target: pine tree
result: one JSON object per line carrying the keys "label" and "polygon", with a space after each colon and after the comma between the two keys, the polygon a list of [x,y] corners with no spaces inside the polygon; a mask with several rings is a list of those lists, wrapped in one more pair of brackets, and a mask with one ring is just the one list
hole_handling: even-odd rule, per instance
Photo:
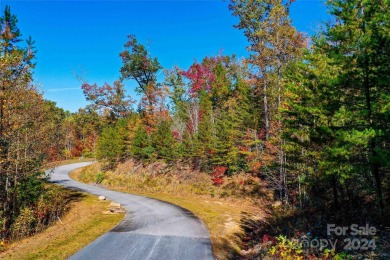
{"label": "pine tree", "polygon": [[[332,65],[331,59],[328,58],[326,52],[316,48],[312,53],[307,53],[303,60],[291,65],[291,69],[288,73],[290,83],[288,84],[286,93],[287,99],[283,107],[284,115],[284,136],[286,141],[285,148],[288,156],[289,168],[290,188],[294,190],[298,189],[299,197],[298,199],[301,206],[307,202],[314,202],[316,197],[322,196],[322,200],[327,201],[327,198],[333,196],[337,190],[335,190],[329,194],[324,190],[329,185],[330,181],[338,182],[343,171],[338,171],[338,160],[333,160],[336,158],[330,158],[327,152],[336,143],[336,136],[331,124],[333,116],[340,107],[340,98],[343,95],[336,85],[339,68]],[[333,199],[335,207],[338,207],[338,195]],[[305,187],[305,183],[315,184],[312,186]]]}
{"label": "pine tree", "polygon": [[107,167],[110,168],[114,167],[118,160],[121,152],[121,144],[119,134],[117,130],[114,126],[109,126],[105,128],[104,128],[102,132],[99,137],[98,145],[97,150],[97,158],[106,162],[107,163]]}
{"label": "pine tree", "polygon": [[141,106],[145,113],[143,116],[145,121],[148,126],[154,128],[157,121],[156,119],[155,110],[158,101],[158,97],[161,92],[160,86],[157,83],[157,72],[162,68],[156,57],[152,58],[146,49],[145,46],[139,43],[134,35],[129,35],[127,43],[124,45],[125,49],[120,55],[123,65],[120,71],[122,76],[120,80],[130,79],[136,81],[138,85],[135,89],[137,93],[143,94]]}
{"label": "pine tree", "polygon": [[131,153],[133,158],[141,160],[145,162],[151,161],[155,159],[156,157],[155,149],[152,145],[151,135],[148,133],[144,125],[139,125],[137,129],[136,130],[134,138],[131,144]]}
{"label": "pine tree", "polygon": [[169,122],[165,120],[161,121],[157,128],[157,129],[153,134],[153,148],[154,146],[158,155],[158,158],[164,159],[165,161],[169,162],[173,161],[176,157],[175,152],[175,141],[172,132],[170,128],[170,122]]}
{"label": "pine tree", "polygon": [[[353,165],[352,172],[363,172],[368,170],[372,175],[375,185],[376,196],[379,208],[383,211],[385,205],[383,195],[382,180],[388,166],[389,151],[384,144],[388,138],[389,121],[382,120],[388,116],[389,111],[384,107],[390,95],[389,72],[390,39],[389,35],[390,29],[389,19],[390,15],[390,3],[386,1],[376,1],[372,2],[359,0],[349,2],[339,1],[329,2],[331,11],[338,19],[335,25],[328,29],[325,36],[329,43],[324,41],[322,47],[326,50],[333,59],[334,64],[341,68],[338,87],[342,89],[345,97],[342,101],[343,106],[335,117],[341,118],[347,114],[348,120],[341,123],[346,129],[338,134],[343,137],[340,143],[346,152],[350,153],[346,159],[352,161]],[[338,151],[332,151],[337,156]]]}
{"label": "pine tree", "polygon": [[378,211],[383,212],[385,205],[383,190],[384,180],[389,171],[388,159],[390,154],[387,145],[389,139],[388,122],[389,108],[386,104],[389,96],[389,52],[389,26],[387,17],[389,17],[389,2],[348,1],[331,1],[330,3],[331,12],[336,18],[335,23],[328,26],[323,35],[314,40],[312,51],[306,55],[305,59],[294,66],[291,75],[292,81],[288,88],[290,102],[286,106],[286,126],[287,135],[292,141],[289,146],[298,163],[294,165],[295,170],[302,171],[313,196],[327,202],[332,197],[333,207],[337,209],[343,204],[352,211],[364,206],[359,198],[375,195]]}
{"label": "pine tree", "polygon": [[210,159],[215,152],[214,148],[216,138],[214,129],[215,125],[214,119],[215,119],[212,109],[212,104],[209,93],[203,90],[199,94],[199,123],[198,130],[197,134],[193,136],[193,145],[194,145],[192,157],[193,157],[196,165],[204,169],[209,169],[210,165]]}
{"label": "pine tree", "polygon": [[[17,44],[21,41],[20,36],[21,38],[21,34],[19,29],[17,26],[18,19],[17,19],[16,15],[11,13],[10,5],[6,5],[4,11],[3,15],[0,18],[1,31],[2,51],[2,52],[4,56],[7,52],[9,54],[13,49],[17,49],[18,48]],[[30,43],[31,41],[31,37],[30,39]]]}

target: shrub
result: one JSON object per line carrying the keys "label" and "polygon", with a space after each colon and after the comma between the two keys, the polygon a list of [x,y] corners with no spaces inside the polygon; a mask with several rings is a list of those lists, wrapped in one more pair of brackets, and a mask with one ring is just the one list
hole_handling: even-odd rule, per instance
{"label": "shrub", "polygon": [[33,233],[35,222],[36,224],[36,217],[35,212],[31,209],[26,207],[24,208],[23,208],[13,224],[11,228],[12,236],[11,234],[12,239],[19,239],[30,235]]}
{"label": "shrub", "polygon": [[104,173],[100,171],[100,173],[99,171],[96,175],[96,178],[95,179],[97,184],[101,184],[105,177]]}
{"label": "shrub", "polygon": [[269,252],[273,257],[277,257],[279,259],[291,259],[291,260],[295,259],[299,260],[299,259],[303,260],[304,258],[304,252],[302,248],[301,244],[294,240],[290,240],[285,237],[286,236],[281,236],[281,235],[277,237],[277,244],[274,246],[270,248]]}
{"label": "shrub", "polygon": [[227,167],[221,166],[216,166],[214,171],[212,175],[212,180],[214,185],[219,185],[223,184],[224,180],[224,175],[227,170]]}
{"label": "shrub", "polygon": [[[69,202],[74,194],[64,188],[52,185],[46,185],[42,193],[35,204],[30,206],[24,206],[18,215],[11,226],[10,231],[10,238],[13,240],[18,240],[41,231],[51,224],[58,220],[69,208]],[[0,224],[1,222],[1,215],[0,217]]]}

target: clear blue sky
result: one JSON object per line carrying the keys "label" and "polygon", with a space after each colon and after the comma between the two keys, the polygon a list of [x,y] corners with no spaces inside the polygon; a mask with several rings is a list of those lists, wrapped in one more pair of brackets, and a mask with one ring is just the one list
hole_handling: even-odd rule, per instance
{"label": "clear blue sky", "polygon": [[[247,56],[246,47],[247,43],[243,33],[232,26],[237,23],[237,18],[233,17],[228,9],[228,1],[124,1],[74,1],[38,0],[22,1],[18,0],[10,1],[0,0],[1,13],[7,3],[11,7],[11,11],[18,16],[19,24],[24,39],[31,35],[36,42],[37,52],[37,66],[35,70],[35,80],[45,91],[45,98],[55,101],[61,107],[72,112],[87,104],[80,88],[81,84],[75,77],[75,72],[92,83],[111,83],[118,78],[121,65],[119,55],[128,34],[135,34],[140,42],[148,46],[152,56],[157,57],[164,68],[170,68],[176,65],[182,68],[188,68],[195,59],[200,61],[204,56],[216,55],[223,49],[224,54],[236,53],[239,57]],[[321,0],[296,0],[291,9],[292,22],[298,29],[310,35],[316,31],[321,23],[327,19],[326,8]],[[132,90],[134,83],[129,81],[126,86],[130,94],[136,96]]]}

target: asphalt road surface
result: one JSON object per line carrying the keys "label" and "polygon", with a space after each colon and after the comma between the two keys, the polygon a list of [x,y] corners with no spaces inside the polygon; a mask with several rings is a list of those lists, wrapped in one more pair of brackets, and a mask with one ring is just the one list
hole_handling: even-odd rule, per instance
{"label": "asphalt road surface", "polygon": [[152,259],[167,260],[173,259],[184,260],[191,260],[214,259],[208,231],[200,220],[189,211],[178,206],[168,203],[140,196],[109,190],[99,187],[85,184],[72,180],[68,175],[69,172],[77,168],[85,166],[91,163],[76,163],[55,168],[51,174],[51,181],[66,187],[90,193],[96,195],[101,195],[112,201],[119,203],[124,207],[127,213],[122,221],[110,231],[97,239],[74,255],[69,259],[96,260],[132,259],[137,260]]}

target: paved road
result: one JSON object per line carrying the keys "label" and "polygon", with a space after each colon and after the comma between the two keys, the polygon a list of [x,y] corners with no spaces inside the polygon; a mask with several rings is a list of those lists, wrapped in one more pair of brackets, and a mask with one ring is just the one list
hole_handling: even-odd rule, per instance
{"label": "paved road", "polygon": [[71,170],[90,164],[88,163],[77,163],[58,167],[51,173],[51,181],[66,187],[76,189],[96,195],[102,195],[113,201],[121,204],[126,209],[127,213],[122,221],[110,231],[103,235],[71,257],[70,259],[94,260],[121,259],[131,259],[138,260],[151,259],[168,260],[172,259],[185,260],[192,260],[213,259],[212,249],[208,231],[200,220],[189,211],[180,207],[164,202],[152,199],[120,192],[112,191],[74,181],[67,175]]}

